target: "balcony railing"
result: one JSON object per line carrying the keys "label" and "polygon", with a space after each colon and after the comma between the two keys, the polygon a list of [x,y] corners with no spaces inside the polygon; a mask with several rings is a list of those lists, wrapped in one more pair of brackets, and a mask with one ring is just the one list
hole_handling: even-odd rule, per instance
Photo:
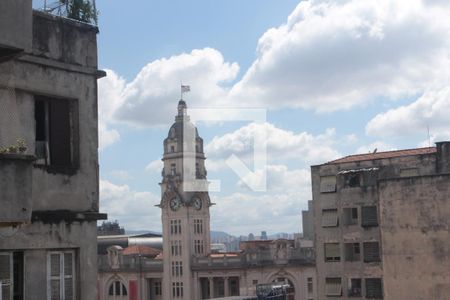
{"label": "balcony railing", "polygon": [[35,4],[33,5],[38,9],[48,13],[87,23],[93,24],[97,24],[97,18],[98,12],[96,8],[96,4],[95,0],[34,0]]}
{"label": "balcony railing", "polygon": [[[163,268],[163,260],[157,260],[141,256],[142,257],[136,256],[123,256],[121,255],[119,259],[119,267],[118,269],[122,270],[138,272],[143,271],[141,272],[152,271],[162,272]],[[98,267],[99,271],[107,272],[115,270],[111,266],[111,262],[109,261],[110,257],[107,255],[98,255]]]}

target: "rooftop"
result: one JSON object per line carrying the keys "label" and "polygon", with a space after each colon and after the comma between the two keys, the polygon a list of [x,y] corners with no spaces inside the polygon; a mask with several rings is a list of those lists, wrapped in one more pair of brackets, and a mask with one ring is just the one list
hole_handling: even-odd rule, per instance
{"label": "rooftop", "polygon": [[162,252],[161,251],[161,250],[146,246],[138,245],[133,245],[135,246],[130,246],[123,250],[123,254],[126,255],[139,255],[151,257],[155,257]]}
{"label": "rooftop", "polygon": [[400,157],[404,156],[408,156],[428,154],[435,153],[437,152],[436,147],[428,147],[424,148],[420,148],[400,150],[380,152],[378,152],[363,154],[350,155],[345,157],[328,162],[325,164],[336,164],[363,161],[382,159]]}

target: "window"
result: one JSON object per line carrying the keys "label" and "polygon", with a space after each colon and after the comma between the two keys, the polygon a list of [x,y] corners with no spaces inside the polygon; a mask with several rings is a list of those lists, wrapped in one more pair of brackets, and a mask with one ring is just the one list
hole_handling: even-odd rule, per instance
{"label": "window", "polygon": [[345,251],[346,261],[360,261],[361,257],[360,252],[360,244],[358,243],[345,243]]}
{"label": "window", "polygon": [[364,244],[363,242],[364,256],[364,262],[378,262],[380,261],[379,244],[378,242],[365,242]]}
{"label": "window", "polygon": [[326,296],[341,296],[342,294],[341,278],[326,278],[325,281]]}
{"label": "window", "polygon": [[173,282],[172,285],[173,297],[183,297],[183,282]]}
{"label": "window", "polygon": [[155,296],[162,295],[162,285],[161,281],[157,280],[158,281],[154,281],[154,287],[153,285],[154,290],[154,294]]}
{"label": "window", "polygon": [[24,287],[23,283],[24,277],[24,267],[23,252],[5,252],[0,254],[0,295],[1,295],[0,299],[6,300],[19,299],[24,299],[24,295],[23,293]]}
{"label": "window", "polygon": [[48,253],[47,268],[47,282],[48,291],[47,295],[49,300],[64,300],[75,299],[75,282],[74,269],[75,271],[74,255],[74,251],[53,251]]}
{"label": "window", "polygon": [[383,296],[382,283],[381,278],[367,278],[366,280],[365,278],[366,292],[366,298],[383,298]]}
{"label": "window", "polygon": [[182,261],[173,261],[172,264],[172,276],[178,277],[183,275]]}
{"label": "window", "polygon": [[334,227],[338,226],[338,216],[337,209],[323,209],[322,212],[322,227]]}
{"label": "window", "polygon": [[203,254],[204,252],[204,245],[203,240],[195,240],[194,243],[194,253],[197,254]]}
{"label": "window", "polygon": [[308,294],[312,294],[313,292],[313,279],[312,277],[308,277],[307,280],[307,290]]}
{"label": "window", "polygon": [[230,296],[239,296],[239,278],[237,277],[230,277],[229,280],[229,292]]}
{"label": "window", "polygon": [[170,220],[170,230],[171,234],[181,234],[181,220]]}
{"label": "window", "polygon": [[40,96],[35,96],[35,135],[36,139],[35,143],[36,165],[52,166],[54,170],[65,170],[68,168],[75,168],[78,151],[76,146],[77,142],[77,118],[75,101],[64,99],[59,99]]}
{"label": "window", "polygon": [[111,296],[127,296],[127,290],[125,286],[122,282],[118,281],[115,281],[111,283],[109,289],[109,293],[107,293]]}
{"label": "window", "polygon": [[180,256],[182,255],[181,246],[181,241],[177,240],[173,241],[171,241],[171,252],[172,256]]}
{"label": "window", "polygon": [[322,176],[324,177],[320,177],[320,192],[323,193],[329,193],[336,192],[336,176]]}
{"label": "window", "polygon": [[344,187],[347,188],[360,187],[361,185],[361,174],[358,172],[349,172],[344,174]]}
{"label": "window", "polygon": [[351,278],[350,280],[349,278],[348,296],[351,297],[361,297],[362,295],[362,281],[361,279]]}
{"label": "window", "polygon": [[175,152],[175,148],[172,144],[170,147],[172,153]]}
{"label": "window", "polygon": [[340,250],[339,243],[326,243],[324,244],[325,256],[325,261],[327,262],[340,261]]}
{"label": "window", "polygon": [[171,173],[169,173],[173,176],[177,175],[176,174],[176,164],[171,164]]}
{"label": "window", "polygon": [[203,223],[201,219],[194,219],[194,233],[197,234],[202,234],[203,232]]}
{"label": "window", "polygon": [[353,208],[345,208],[343,209],[344,219],[344,223],[346,226],[359,224],[358,223],[358,209],[355,207],[351,207]]}
{"label": "window", "polygon": [[252,280],[252,284],[255,285],[259,284],[258,283],[258,280]]}
{"label": "window", "polygon": [[365,206],[361,207],[361,217],[362,215],[361,226],[364,227],[371,227],[378,226],[377,207],[375,206]]}

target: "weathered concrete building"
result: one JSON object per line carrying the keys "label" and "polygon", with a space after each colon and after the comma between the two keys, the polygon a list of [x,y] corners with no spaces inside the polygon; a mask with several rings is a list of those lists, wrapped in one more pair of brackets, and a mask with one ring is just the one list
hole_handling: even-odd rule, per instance
{"label": "weathered concrete building", "polygon": [[449,254],[450,204],[450,142],[442,142],[434,147],[374,153],[348,156],[325,164],[312,167],[312,179],[318,294],[319,299],[348,299],[356,297],[363,299],[447,299],[450,294],[450,258]]}
{"label": "weathered concrete building", "polygon": [[[255,296],[257,284],[279,282],[289,284],[294,291],[294,295],[288,299],[303,300],[319,299],[315,293],[315,280],[314,253],[311,241],[281,239],[243,242],[239,252],[227,253],[212,253],[210,246],[210,208],[212,204],[207,189],[195,189],[204,186],[194,180],[206,180],[205,157],[203,150],[203,141],[186,113],[186,101],[180,100],[178,106],[178,113],[164,143],[162,182],[160,183],[162,196],[159,205],[162,211],[163,245],[161,253],[156,254],[158,246],[150,244],[151,240],[147,242],[150,248],[131,249],[113,245],[107,249],[107,254],[99,256],[99,300],[128,299],[132,300],[143,299],[159,300],[180,299],[206,299],[231,296]],[[183,184],[193,182],[194,190],[187,190]],[[190,157],[192,162],[186,162]]]}
{"label": "weathered concrete building", "polygon": [[[0,295],[1,300],[24,299],[96,299],[97,255],[96,220],[107,217],[99,212],[98,177],[97,92],[97,78],[104,73],[97,71],[97,53],[96,38],[98,30],[95,26],[32,10],[31,0],[1,0],[0,5],[0,147],[6,147],[0,155]],[[24,139],[15,147],[17,139]]]}

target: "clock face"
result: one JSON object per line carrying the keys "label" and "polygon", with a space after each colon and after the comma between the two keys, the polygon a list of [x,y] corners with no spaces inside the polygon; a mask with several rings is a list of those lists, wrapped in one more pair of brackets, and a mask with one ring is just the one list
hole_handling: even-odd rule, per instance
{"label": "clock face", "polygon": [[169,203],[170,207],[173,211],[175,211],[179,209],[181,205],[181,200],[177,197],[175,197],[171,199]]}
{"label": "clock face", "polygon": [[194,205],[195,209],[200,210],[202,206],[202,202],[200,198],[196,197],[193,200],[193,207]]}

